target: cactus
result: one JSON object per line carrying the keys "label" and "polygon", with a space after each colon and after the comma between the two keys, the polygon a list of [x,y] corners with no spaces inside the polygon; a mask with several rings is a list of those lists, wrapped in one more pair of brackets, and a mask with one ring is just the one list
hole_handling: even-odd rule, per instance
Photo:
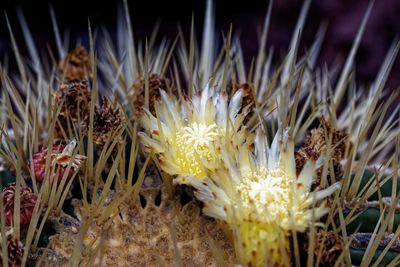
{"label": "cactus", "polygon": [[315,64],[324,33],[319,31],[309,52],[300,57],[297,53],[310,1],[305,1],[288,52],[281,64],[274,64],[266,53],[266,39],[272,8],[270,4],[261,36],[259,52],[251,69],[245,66],[240,40],[232,31],[224,36],[222,45],[216,41],[212,0],[207,3],[203,45],[199,45],[194,38],[194,26],[188,43],[181,34],[180,42],[146,42],[146,47],[133,41],[129,12],[119,18],[117,39],[112,40],[102,32],[95,40],[89,31],[89,46],[67,51],[55,23],[58,65],[50,65],[40,58],[24,18],[20,16],[24,37],[30,53],[26,59],[19,51],[19,43],[12,39],[18,71],[12,74],[4,67],[1,74],[0,174],[3,197],[0,202],[0,239],[3,265],[55,265],[59,266],[98,265],[165,265],[250,266],[287,266],[380,265],[399,264],[399,187],[400,129],[395,98],[384,99],[382,91],[400,46],[399,42],[393,43],[374,82],[367,88],[370,93],[366,96],[351,79],[354,57],[372,7],[367,10],[351,52],[337,82],[331,79],[331,72],[318,69]]}
{"label": "cactus", "polygon": [[[372,258],[372,262],[378,263],[377,261],[379,260],[379,266],[388,266],[399,255],[400,251],[399,246],[399,242],[398,238],[393,240],[395,238],[394,234],[386,234],[380,242],[379,241],[378,247]],[[368,244],[370,243],[373,236],[371,233],[358,233],[351,236],[352,240],[350,244],[350,253],[353,263],[358,265],[361,264],[363,258],[366,252]],[[387,248],[390,249],[382,255],[383,251]]]}
{"label": "cactus", "polygon": [[[379,174],[378,172],[374,172],[369,169],[366,169],[363,173],[361,180],[360,188],[360,192],[365,186],[368,186],[376,188],[376,190],[372,195],[368,197],[368,200],[373,201],[379,200],[379,195],[380,193],[382,197],[390,197],[392,194],[393,182],[393,178],[391,178],[391,176],[383,174]],[[400,191],[400,183],[396,183],[396,190],[393,195],[397,195]],[[381,181],[378,186],[376,182],[377,180]],[[372,180],[372,184],[371,186],[371,182]]]}
{"label": "cactus", "polygon": [[[356,209],[357,211],[354,219],[346,225],[347,234],[351,234],[350,251],[351,258],[354,264],[361,264],[362,260],[365,256],[368,245],[373,239],[373,234],[376,230],[381,228],[382,221],[388,220],[389,229],[397,230],[400,223],[399,203],[397,198],[398,188],[393,186],[393,179],[390,179],[384,184],[373,194],[366,200],[356,205],[357,207],[345,205],[344,213],[348,215],[350,211]],[[397,247],[399,242],[394,234],[389,234],[385,232],[384,236],[380,242],[372,258],[372,262],[379,262],[379,266],[386,266],[390,263],[395,262],[400,252],[399,248]],[[372,172],[366,170],[363,175],[362,188],[369,180],[375,176]],[[395,196],[392,197],[392,189],[395,188]],[[386,248],[389,242],[394,242]],[[392,201],[394,198],[395,202]]]}

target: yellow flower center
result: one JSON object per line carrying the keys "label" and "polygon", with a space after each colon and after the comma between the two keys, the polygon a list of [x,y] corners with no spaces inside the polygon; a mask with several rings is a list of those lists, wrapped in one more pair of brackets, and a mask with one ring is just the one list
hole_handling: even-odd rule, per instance
{"label": "yellow flower center", "polygon": [[251,172],[244,176],[239,188],[244,207],[248,209],[248,217],[259,222],[268,223],[274,222],[275,223],[284,229],[288,229],[292,218],[294,219],[296,224],[306,223],[301,207],[301,203],[304,201],[303,196],[297,196],[293,187],[296,183],[295,178],[287,176],[281,169],[267,171],[265,168],[260,168],[259,170]]}
{"label": "yellow flower center", "polygon": [[207,125],[202,123],[198,123],[194,122],[194,123],[181,129],[176,135],[176,142],[177,148],[176,155],[176,159],[182,173],[190,174],[200,179],[205,177],[206,174],[204,170],[204,161],[212,161],[215,157],[215,153],[211,153],[210,149],[219,134],[216,124]]}

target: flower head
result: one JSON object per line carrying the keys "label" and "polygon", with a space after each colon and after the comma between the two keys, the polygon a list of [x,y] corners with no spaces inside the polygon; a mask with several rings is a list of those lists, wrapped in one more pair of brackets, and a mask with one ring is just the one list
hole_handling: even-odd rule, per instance
{"label": "flower head", "polygon": [[[79,169],[86,157],[82,155],[73,155],[74,150],[76,146],[76,140],[72,140],[67,146],[60,144],[54,145],[51,147],[50,164],[50,169],[49,174],[52,178],[56,178],[57,182],[61,182],[65,172],[69,164],[71,164],[71,167],[66,177],[67,180],[71,179],[74,175]],[[46,172],[46,163],[48,152],[48,148],[44,146],[41,150],[33,155],[33,162],[32,162],[35,178],[37,181],[41,182],[44,180]]]}
{"label": "flower head", "polygon": [[67,117],[69,116],[73,121],[82,120],[89,111],[89,106],[91,99],[91,93],[89,89],[89,82],[86,80],[82,80],[77,82],[72,82],[60,85],[59,89],[56,93],[55,98],[55,104],[58,105],[62,104],[59,116]]}
{"label": "flower head", "polygon": [[64,59],[59,62],[59,68],[61,75],[65,75],[65,78],[69,81],[79,81],[87,79],[92,77],[91,68],[90,58],[88,53],[84,46],[75,49],[70,52]]}
{"label": "flower head", "polygon": [[[102,105],[97,105],[94,111],[93,126],[93,142],[99,145],[104,145],[109,137],[119,131],[123,127],[125,120],[125,116],[121,109],[114,103],[113,104],[105,97],[103,97]],[[90,118],[88,114],[84,121],[84,128],[87,134],[89,132]]]}
{"label": "flower head", "polygon": [[[343,252],[345,246],[343,241],[340,235],[334,232],[330,232],[322,230],[314,234],[314,240],[313,240],[315,244],[313,254],[314,254],[315,262],[320,258],[320,266],[334,266],[340,257]],[[307,252],[309,244],[305,244],[303,249]]]}
{"label": "flower head", "polygon": [[[155,116],[156,115],[155,110],[155,105],[157,101],[161,98],[160,91],[164,91],[169,93],[173,93],[172,92],[170,84],[171,84],[170,80],[161,76],[154,73],[149,75],[148,79],[149,85],[149,109],[151,113]],[[129,93],[133,100],[134,106],[136,108],[135,115],[140,115],[140,110],[144,107],[145,103],[145,79],[146,78],[142,77],[136,81],[132,86],[132,91]]]}
{"label": "flower head", "polygon": [[[14,238],[10,235],[8,236],[7,237],[7,246],[8,262],[8,266],[12,267],[16,267],[21,266],[23,256],[24,252],[24,246],[22,242]],[[2,255],[1,254],[0,259],[4,256]],[[0,248],[1,250],[1,246],[0,244]],[[1,236],[0,239],[1,241]]]}
{"label": "flower head", "polygon": [[63,137],[63,133],[68,133],[69,126],[68,123],[69,120],[74,123],[80,123],[85,117],[89,113],[89,109],[91,100],[91,93],[89,87],[89,82],[86,80],[81,80],[83,81],[71,82],[65,84],[61,84],[58,90],[55,95],[55,101],[54,99],[55,109],[57,109],[61,104],[60,112],[57,118],[57,122],[55,126],[55,133],[56,137]]}
{"label": "flower head", "polygon": [[[37,197],[32,191],[29,187],[24,187],[24,186],[20,188],[20,224],[23,225],[29,224],[37,199]],[[4,206],[5,214],[5,221],[6,225],[12,225],[14,220],[14,204],[16,187],[15,183],[10,185],[3,189],[2,194]]]}
{"label": "flower head", "polygon": [[324,117],[320,117],[320,127],[312,129],[310,134],[307,139],[307,145],[311,148],[317,153],[322,154],[327,152],[328,148],[328,139],[331,138],[331,146],[334,148],[331,156],[334,162],[339,162],[345,157],[346,147],[348,144],[348,135],[341,129],[337,129],[326,121]]}
{"label": "flower head", "polygon": [[[304,145],[295,153],[296,165],[296,173],[299,174],[304,166],[310,159],[314,160],[327,153],[331,149],[329,153],[333,168],[333,172],[336,180],[343,175],[342,164],[339,162],[345,158],[346,148],[350,145],[347,134],[343,130],[335,128],[322,117],[320,119],[320,126],[311,130]],[[317,174],[313,181],[312,188],[322,188],[321,179],[323,169],[322,165],[317,172]],[[327,175],[330,176],[330,170]]]}
{"label": "flower head", "polygon": [[190,176],[201,181],[206,177],[207,172],[216,170],[221,164],[221,145],[225,143],[240,143],[244,136],[240,131],[244,115],[238,113],[241,107],[241,101],[243,92],[239,90],[232,98],[229,103],[227,93],[219,93],[208,86],[203,90],[194,96],[192,100],[185,98],[178,99],[174,96],[161,91],[161,101],[156,107],[157,117],[153,116],[148,110],[144,110],[140,118],[142,125],[146,132],[141,132],[140,136],[148,148],[158,155],[163,170],[171,175],[176,175],[175,183],[186,184]]}
{"label": "flower head", "polygon": [[324,190],[316,192],[311,192],[311,184],[316,167],[314,162],[308,162],[298,177],[296,177],[296,166],[294,156],[294,145],[287,132],[280,131],[273,140],[270,148],[264,135],[259,130],[255,142],[255,152],[245,146],[239,146],[233,154],[223,150],[223,159],[226,169],[213,173],[201,183],[192,178],[189,183],[197,190],[195,194],[197,198],[205,203],[204,213],[227,223],[234,236],[235,246],[243,263],[259,266],[264,266],[267,257],[270,264],[282,264],[284,254],[291,249],[287,238],[293,231],[303,232],[325,214],[329,210],[322,205],[317,205],[318,202],[331,194],[340,187],[338,183]]}

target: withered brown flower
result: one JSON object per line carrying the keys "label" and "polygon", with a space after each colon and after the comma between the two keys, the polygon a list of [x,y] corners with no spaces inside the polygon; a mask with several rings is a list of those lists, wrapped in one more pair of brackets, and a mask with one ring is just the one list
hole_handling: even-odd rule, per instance
{"label": "withered brown flower", "polygon": [[[157,74],[150,74],[149,77],[149,109],[152,114],[156,116],[155,109],[155,102],[161,97],[160,90],[163,90],[167,92],[172,93],[170,79],[164,78]],[[132,86],[131,96],[133,100],[134,106],[136,109],[135,116],[139,113],[141,108],[145,106],[145,78],[141,77],[138,81],[135,82]]]}
{"label": "withered brown flower", "polygon": [[[315,244],[313,252],[314,254],[314,261],[315,263],[319,257],[320,260],[320,266],[334,266],[344,249],[344,243],[341,237],[337,234],[333,232],[321,230],[315,234],[314,241]],[[307,252],[310,240],[304,246],[304,250]]]}
{"label": "withered brown flower", "polygon": [[90,57],[85,47],[81,46],[73,50],[63,59],[59,63],[59,69],[62,76],[68,81],[79,81],[87,79],[92,78],[91,68]]}
{"label": "withered brown flower", "polygon": [[325,154],[328,148],[327,146],[328,140],[326,139],[331,137],[331,146],[335,149],[333,149],[331,157],[335,162],[339,162],[344,158],[347,142],[347,135],[342,129],[337,129],[331,125],[326,121],[324,117],[320,117],[320,127],[312,129],[310,134],[307,139],[307,145],[312,148],[316,152],[320,154]]}
{"label": "withered brown flower", "polygon": [[82,119],[86,116],[89,111],[89,104],[91,100],[91,93],[89,87],[89,82],[86,80],[82,80],[80,81],[67,83],[65,84],[61,84],[58,90],[55,95],[55,104],[58,105],[62,104],[62,106],[59,114],[65,117],[70,117],[73,121],[77,121],[78,119]]}
{"label": "withered brown flower", "polygon": [[[324,117],[320,117],[320,126],[311,130],[307,138],[305,145],[295,152],[296,168],[297,175],[299,175],[306,162],[310,160],[314,161],[327,152],[328,148],[328,138],[331,138],[330,144],[331,143],[332,150],[330,157],[332,160],[334,171],[336,178],[341,177],[343,171],[340,162],[345,156],[346,149],[348,142],[347,134],[343,130],[335,128],[326,121]],[[319,187],[322,174],[322,166],[317,172],[317,176],[313,182],[313,187]]]}
{"label": "withered brown flower", "polygon": [[[123,127],[125,120],[125,116],[121,109],[115,103],[111,104],[109,100],[104,96],[102,100],[102,105],[96,105],[94,113],[93,126],[93,142],[99,145],[104,145],[109,137],[117,132]],[[89,133],[90,117],[88,113],[83,123],[85,132]]]}
{"label": "withered brown flower", "polygon": [[57,122],[55,126],[55,136],[59,138],[63,137],[63,132],[68,133],[68,123],[69,119],[72,123],[81,122],[89,112],[91,99],[91,93],[89,87],[89,83],[86,79],[78,82],[72,82],[64,84],[61,84],[58,90],[55,95],[55,99],[54,101],[56,110],[61,104],[60,112],[57,118]]}

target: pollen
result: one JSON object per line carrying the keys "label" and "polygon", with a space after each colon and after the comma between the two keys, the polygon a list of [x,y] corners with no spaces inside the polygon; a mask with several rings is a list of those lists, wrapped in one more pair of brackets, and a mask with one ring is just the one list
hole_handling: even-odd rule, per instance
{"label": "pollen", "polygon": [[[298,218],[298,215],[303,211],[298,209],[301,205],[295,202],[301,202],[305,198],[297,195],[292,186],[295,182],[294,178],[289,176],[281,169],[270,170],[268,171],[264,166],[255,171],[252,171],[245,175],[239,187],[242,193],[242,205],[249,210],[249,216],[254,220],[264,223],[274,222],[275,223],[284,229],[288,229],[290,226],[290,220],[292,215]],[[307,222],[299,222],[297,219],[296,222],[302,224]]]}
{"label": "pollen", "polygon": [[177,132],[176,137],[176,142],[177,156],[176,160],[183,173],[191,174],[200,179],[205,177],[206,175],[203,165],[204,162],[209,162],[215,159],[215,154],[211,152],[213,146],[213,142],[216,141],[219,136],[219,134],[216,123],[208,125],[195,122],[190,125],[185,127]]}

